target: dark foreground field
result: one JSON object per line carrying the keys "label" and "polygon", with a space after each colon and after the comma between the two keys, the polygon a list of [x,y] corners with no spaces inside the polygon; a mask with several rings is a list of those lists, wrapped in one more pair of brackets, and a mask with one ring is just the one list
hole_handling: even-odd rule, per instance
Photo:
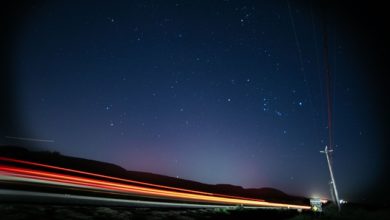
{"label": "dark foreground field", "polygon": [[115,220],[138,219],[158,220],[159,219],[176,219],[180,220],[201,219],[239,219],[243,220],[250,219],[288,219],[298,215],[297,211],[288,211],[264,210],[247,210],[205,209],[167,209],[145,208],[104,207],[82,206],[66,206],[44,205],[36,205],[18,204],[12,205],[2,204],[0,207],[0,212],[1,220],[22,219],[32,219],[36,220],[41,219],[90,219],[111,219]]}
{"label": "dark foreground field", "polygon": [[299,213],[294,210],[287,211],[271,210],[258,210],[236,209],[232,210],[220,209],[172,209],[138,208],[110,207],[76,206],[42,205],[16,204],[0,204],[0,220],[10,220],[29,219],[40,220],[59,219],[63,220],[68,219],[111,219],[116,220],[139,219],[155,220],[162,219],[175,219],[179,220],[202,219],[238,219],[242,220],[251,219],[284,219],[288,220],[333,219],[347,220],[351,219],[389,219],[390,213],[389,209],[381,209],[371,210],[354,207],[345,207],[342,213],[339,213],[332,208],[326,208],[324,213],[321,214],[308,212]]}

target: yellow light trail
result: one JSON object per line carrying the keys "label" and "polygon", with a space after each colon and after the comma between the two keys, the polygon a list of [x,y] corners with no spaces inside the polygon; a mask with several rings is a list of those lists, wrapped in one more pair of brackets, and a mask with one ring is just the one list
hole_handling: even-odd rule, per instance
{"label": "yellow light trail", "polygon": [[92,176],[109,179],[112,180],[122,181],[132,183],[159,188],[192,193],[207,195],[219,196],[239,199],[243,199],[257,201],[265,201],[263,200],[250,198],[246,198],[237,196],[225,195],[221,194],[204,192],[195,190],[190,190],[181,188],[165,186],[164,185],[154,184],[138,181],[126,179],[115,177],[99,174],[88,172],[82,171],[66,168],[55,166],[40,163],[34,162],[15,159],[12,158],[0,157],[0,160],[10,162],[23,164],[41,167],[57,170],[86,175]]}
{"label": "yellow light trail", "polygon": [[[16,176],[25,177],[37,180],[43,180],[60,183],[74,184],[81,187],[91,187],[103,190],[122,193],[165,198],[203,202],[207,202],[240,205],[247,205],[265,207],[263,206],[272,207],[290,208],[299,209],[310,209],[310,206],[280,203],[273,203],[262,200],[256,200],[248,198],[227,196],[201,192],[202,191],[195,191],[146,183],[118,178],[81,171],[74,170],[31,162],[15,160],[13,159],[7,159],[7,161],[18,162],[23,162],[24,164],[35,165],[48,168],[53,168],[58,170],[69,171],[74,173],[85,174],[93,176],[103,177],[108,179],[117,180],[140,184],[162,188],[165,189],[159,189],[142,186],[133,185],[89,178],[37,170],[22,168],[11,166],[0,165],[0,170],[2,175]],[[2,161],[5,158],[0,158]],[[173,189],[179,191],[172,191]]]}

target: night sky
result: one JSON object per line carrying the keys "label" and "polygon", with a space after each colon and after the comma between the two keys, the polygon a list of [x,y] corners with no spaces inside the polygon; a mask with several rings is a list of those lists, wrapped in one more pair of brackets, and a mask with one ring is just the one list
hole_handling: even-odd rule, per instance
{"label": "night sky", "polygon": [[[15,100],[25,130],[3,134],[2,143],[19,143],[39,145],[43,148],[63,154],[118,164],[129,170],[144,171],[212,184],[225,183],[250,187],[273,187],[295,195],[329,197],[329,176],[325,156],[319,153],[328,142],[328,127],[323,38],[324,32],[322,10],[308,3],[291,1],[84,1],[50,1],[31,4],[13,35],[12,53],[8,56],[15,77]],[[340,197],[349,200],[364,199],[364,193],[377,183],[384,162],[382,157],[379,120],[376,114],[374,94],[365,80],[367,73],[365,62],[369,56],[360,46],[357,37],[337,22],[341,18],[329,16],[327,24],[333,105],[334,166]],[[24,141],[14,138],[30,138],[38,140]]]}

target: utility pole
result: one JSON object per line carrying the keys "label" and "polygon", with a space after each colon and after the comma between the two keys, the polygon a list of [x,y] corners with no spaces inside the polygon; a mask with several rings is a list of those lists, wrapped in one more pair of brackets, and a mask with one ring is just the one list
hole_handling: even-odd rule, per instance
{"label": "utility pole", "polygon": [[339,211],[341,211],[340,201],[339,199],[332,167],[332,162],[329,154],[333,152],[333,126],[332,122],[333,118],[332,116],[333,104],[332,96],[331,79],[330,64],[328,58],[328,38],[326,18],[326,5],[324,5],[323,18],[323,29],[324,27],[323,36],[324,58],[324,70],[326,86],[327,103],[328,127],[328,135],[329,149],[326,145],[324,151],[320,151],[321,153],[325,153],[327,160],[329,170],[330,174],[331,180],[330,184],[332,189],[330,193],[336,202]]}
{"label": "utility pole", "polygon": [[[325,147],[324,151],[320,151],[321,153],[325,153],[327,160],[329,170],[331,179],[330,185],[331,184],[332,186],[331,194],[333,198],[333,194],[334,193],[334,197],[336,201],[337,207],[338,205],[338,210],[341,211],[340,201],[339,199],[338,192],[336,186],[336,184],[333,172],[332,165],[330,160],[329,153],[331,153],[333,152],[332,148],[331,150],[328,150],[328,146],[325,146]],[[332,194],[332,190],[333,192]]]}

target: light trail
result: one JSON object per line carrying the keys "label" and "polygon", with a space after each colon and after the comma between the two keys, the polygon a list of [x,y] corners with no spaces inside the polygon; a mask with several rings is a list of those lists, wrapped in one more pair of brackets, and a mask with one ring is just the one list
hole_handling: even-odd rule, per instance
{"label": "light trail", "polygon": [[[159,189],[147,187],[114,182],[105,180],[101,180],[64,174],[50,172],[17,167],[5,165],[0,165],[0,176],[17,177],[24,178],[24,181],[39,181],[44,183],[57,185],[70,184],[73,186],[85,188],[97,189],[110,192],[120,192],[129,195],[133,195],[155,197],[166,199],[183,200],[197,202],[209,202],[216,204],[245,205],[263,207],[274,207],[300,209],[310,209],[310,206],[296,205],[292,204],[276,203],[267,202],[263,200],[256,200],[242,197],[238,198],[233,198],[230,196],[210,195],[206,194],[199,194],[200,191],[191,192],[191,190],[188,190],[180,192],[166,189]],[[78,171],[76,173],[82,173],[86,174],[88,172]],[[159,185],[150,184],[156,186],[161,186]],[[51,165],[43,165],[47,167]],[[65,170],[67,168],[59,168]],[[119,178],[117,179],[124,180]]]}
{"label": "light trail", "polygon": [[[127,199],[109,198],[90,196],[74,195],[55,193],[40,192],[36,192],[13,190],[6,190],[0,189],[0,201],[9,201],[3,198],[9,197],[13,198],[17,197],[25,199],[29,199],[33,201],[39,198],[40,200],[51,199],[53,198],[62,200],[63,201],[67,201],[72,200],[77,202],[81,201],[92,204],[96,204],[96,201],[102,202],[107,205],[116,205],[114,206],[123,205],[129,206],[148,207],[153,207],[190,208],[220,208],[235,209],[238,207],[234,205],[221,205],[199,204],[172,202],[148,201],[135,200]],[[274,209],[276,208],[270,207],[243,207],[249,209]]]}
{"label": "light trail", "polygon": [[114,180],[122,181],[130,183],[141,184],[139,185],[149,186],[166,189],[186,192],[206,195],[219,196],[239,199],[243,199],[257,201],[264,201],[264,200],[248,198],[241,197],[237,196],[225,195],[221,194],[204,192],[195,190],[191,190],[174,187],[164,186],[165,185],[154,184],[138,181],[126,179],[115,177],[99,174],[83,171],[76,170],[72,169],[49,165],[34,162],[15,159],[12,158],[0,157],[0,160],[4,161],[17,163],[36,166],[58,170],[75,173],[104,178]]}

